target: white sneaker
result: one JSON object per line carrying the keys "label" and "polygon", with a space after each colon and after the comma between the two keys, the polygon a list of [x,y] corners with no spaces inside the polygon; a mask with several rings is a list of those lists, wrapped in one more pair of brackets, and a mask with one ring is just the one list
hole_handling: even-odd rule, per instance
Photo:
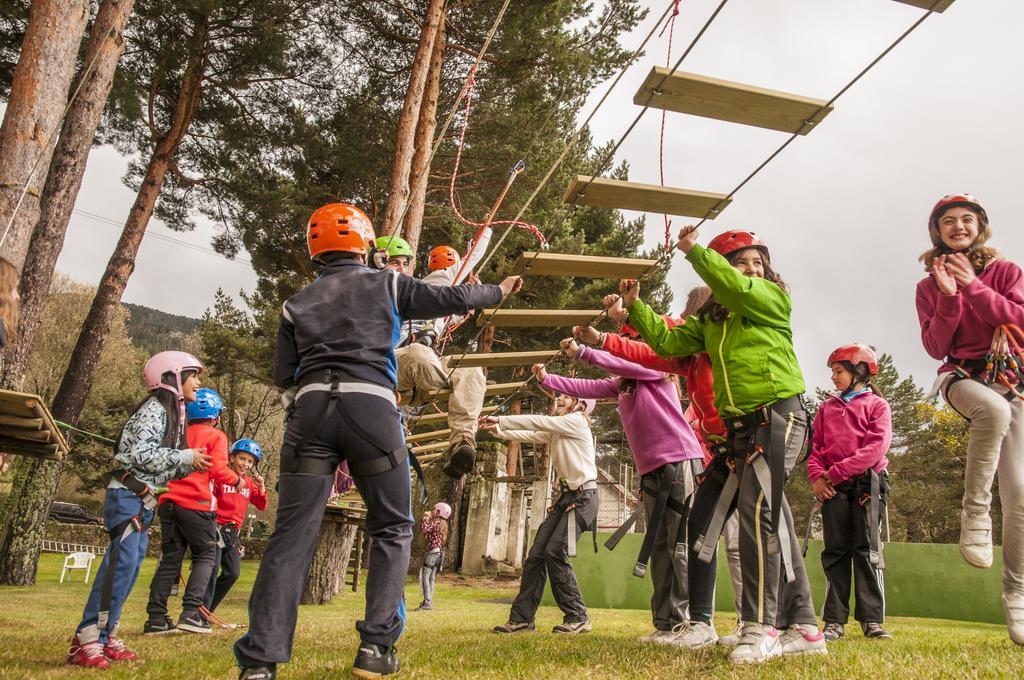
{"label": "white sneaker", "polygon": [[961,518],[961,529],[959,545],[961,554],[967,563],[978,568],[991,568],[993,561],[993,551],[991,525],[991,517],[987,514],[971,516],[962,511]]}
{"label": "white sneaker", "polygon": [[755,623],[744,623],[739,643],[731,653],[729,658],[733,663],[742,664],[762,663],[772,658],[783,654],[778,632],[775,628]]}
{"label": "white sneaker", "polygon": [[735,631],[730,635],[719,637],[718,641],[718,645],[729,647],[735,647],[739,644],[739,640],[742,634],[742,630],[743,626],[742,621],[737,620]]}
{"label": "white sneaker", "polygon": [[676,634],[670,630],[660,630],[656,629],[651,633],[645,636],[639,638],[639,641],[643,643],[663,643],[674,638]]}
{"label": "white sneaker", "polygon": [[1017,594],[1011,595],[1003,594],[1002,598],[1004,611],[1006,617],[1008,633],[1011,640],[1018,645],[1024,645],[1024,595]]}
{"label": "white sneaker", "polygon": [[780,637],[780,642],[783,654],[788,655],[815,654],[827,654],[826,639],[816,626],[800,624],[789,627]]}
{"label": "white sneaker", "polygon": [[685,624],[680,624],[673,629],[674,638],[663,643],[692,649],[697,649],[712,645],[718,640],[718,636],[713,626],[702,622],[692,622]]}

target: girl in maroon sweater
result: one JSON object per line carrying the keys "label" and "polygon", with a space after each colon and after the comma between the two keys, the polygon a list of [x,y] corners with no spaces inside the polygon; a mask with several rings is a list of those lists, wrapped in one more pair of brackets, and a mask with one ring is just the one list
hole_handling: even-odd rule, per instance
{"label": "girl in maroon sweater", "polygon": [[993,561],[990,511],[992,486],[997,470],[1003,518],[1003,603],[1010,637],[1016,644],[1024,645],[1024,402],[1009,390],[1021,390],[1019,375],[1001,373],[1003,380],[993,380],[986,361],[996,331],[1003,324],[1024,325],[1024,279],[1020,268],[986,245],[991,233],[986,211],[976,199],[966,194],[944,196],[934,207],[928,223],[933,248],[920,256],[929,275],[917,285],[916,300],[924,347],[933,358],[942,361],[936,386],[950,406],[970,422],[970,440],[966,456],[965,485],[961,519],[960,552],[969,565],[988,569]]}
{"label": "girl in maroon sweater", "polygon": [[860,622],[866,638],[887,639],[893,637],[882,627],[884,608],[880,531],[881,505],[886,502],[888,490],[886,454],[891,441],[891,421],[889,405],[870,381],[878,369],[875,353],[867,345],[849,344],[834,350],[827,361],[836,390],[820,405],[814,421],[812,450],[807,462],[808,474],[822,513],[824,548],[821,558],[828,585],[824,607],[825,637],[829,642],[841,639],[848,619],[852,564],[856,596],[855,619]]}

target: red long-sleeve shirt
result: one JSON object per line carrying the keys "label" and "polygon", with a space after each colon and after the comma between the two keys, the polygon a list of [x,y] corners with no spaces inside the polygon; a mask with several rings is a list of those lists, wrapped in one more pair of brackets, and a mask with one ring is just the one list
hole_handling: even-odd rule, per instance
{"label": "red long-sleeve shirt", "polygon": [[206,454],[212,458],[209,468],[205,471],[196,471],[179,480],[168,482],[168,490],[158,498],[160,503],[170,502],[187,509],[210,512],[216,509],[213,499],[213,486],[218,485],[229,485],[233,487],[239,480],[239,476],[228,467],[228,444],[226,435],[221,431],[207,424],[196,423],[188,425],[187,436],[188,446],[193,449],[206,449]]}
{"label": "red long-sleeve shirt", "polygon": [[250,502],[259,510],[265,510],[267,506],[268,495],[265,489],[261,492],[257,483],[247,476],[245,488],[237,489],[232,485],[226,484],[217,485],[214,491],[217,502],[216,510],[217,514],[216,520],[219,525],[234,524],[240,527],[244,522],[246,508]]}

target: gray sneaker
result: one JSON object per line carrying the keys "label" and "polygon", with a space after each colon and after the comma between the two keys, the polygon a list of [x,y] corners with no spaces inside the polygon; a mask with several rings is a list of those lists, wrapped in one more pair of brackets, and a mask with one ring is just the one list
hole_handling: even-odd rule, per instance
{"label": "gray sneaker", "polygon": [[825,641],[830,642],[838,641],[843,638],[845,634],[845,629],[843,624],[835,622],[825,622],[824,633]]}
{"label": "gray sneaker", "polygon": [[493,633],[504,634],[511,634],[534,631],[536,625],[532,622],[516,622],[510,621],[505,624],[500,625],[493,628]]}
{"label": "gray sneaker", "polygon": [[677,626],[675,630],[676,636],[667,643],[675,646],[696,649],[715,644],[718,638],[717,633],[711,625],[698,621],[684,624]]}
{"label": "gray sneaker", "polygon": [[571,635],[592,632],[592,623],[588,620],[576,622],[565,622],[553,627],[552,632],[558,634],[566,634]]}
{"label": "gray sneaker", "polygon": [[819,654],[827,654],[826,640],[823,634],[819,632],[816,626],[806,625],[792,625],[780,637],[780,642],[783,654],[788,655]]}
{"label": "gray sneaker", "polygon": [[863,623],[862,627],[865,637],[872,639],[891,639],[893,638],[892,634],[885,630],[880,623],[874,622]]}

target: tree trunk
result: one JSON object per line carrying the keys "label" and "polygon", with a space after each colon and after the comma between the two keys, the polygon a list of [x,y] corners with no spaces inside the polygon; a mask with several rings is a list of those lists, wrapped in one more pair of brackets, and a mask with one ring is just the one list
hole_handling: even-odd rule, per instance
{"label": "tree trunk", "polygon": [[21,315],[16,342],[8,345],[0,379],[0,385],[14,389],[20,388],[31,352],[34,336],[42,320],[42,312],[57,259],[62,249],[69,220],[81,184],[90,150],[111,88],[113,75],[125,45],[123,31],[132,11],[135,0],[104,0],[98,10],[89,38],[83,64],[93,66],[69,110],[53,153],[40,205],[41,215],[32,235],[20,282]]}
{"label": "tree trunk", "polygon": [[[13,78],[11,92],[0,133],[0,230],[9,230],[0,237],[0,254],[22,271],[31,233],[40,216],[40,188],[45,178],[44,171],[49,165],[52,149],[50,136],[56,129],[67,102],[69,85],[74,74],[78,52],[90,9],[89,0],[35,0],[31,3],[27,30]],[[18,206],[27,181],[28,189]]]}
{"label": "tree trunk", "polygon": [[452,509],[452,514],[449,523],[449,530],[446,547],[443,553],[444,569],[455,572],[461,567],[462,549],[464,543],[463,534],[465,527],[462,517],[462,502],[465,486],[465,474],[458,479],[449,479],[447,491],[445,495],[445,501]]}
{"label": "tree trunk", "polygon": [[[174,114],[169,128],[159,140],[118,243],[101,280],[52,406],[55,419],[76,425],[92,384],[92,380],[110,324],[134,266],[136,255],[174,154],[188,129],[201,95],[201,86],[207,58],[208,26],[204,17],[196,26],[191,39],[191,54],[183,75]],[[30,470],[11,489],[8,529],[0,548],[0,584],[34,585],[43,528],[60,473],[60,463],[33,461],[25,464]]]}
{"label": "tree trunk", "polygon": [[325,517],[318,535],[316,546],[300,604],[329,604],[335,595],[344,589],[348,565],[357,535],[357,526],[336,521],[332,518]]}
{"label": "tree trunk", "polygon": [[[422,229],[426,195],[429,182],[427,178],[430,169],[429,162],[436,125],[436,117],[446,40],[445,29],[445,22],[441,21],[438,26],[427,77],[425,90],[420,107],[415,134],[414,149],[409,180],[409,186],[412,193],[403,228],[404,237],[414,252],[418,250],[418,243]],[[417,260],[413,257],[413,266]]]}
{"label": "tree trunk", "polygon": [[391,172],[389,198],[386,210],[378,231],[379,234],[388,235],[395,233],[400,228],[399,219],[409,199],[409,178],[414,148],[417,119],[423,97],[434,42],[444,15],[445,0],[429,0],[423,27],[411,70],[409,84],[397,128],[394,157]]}

